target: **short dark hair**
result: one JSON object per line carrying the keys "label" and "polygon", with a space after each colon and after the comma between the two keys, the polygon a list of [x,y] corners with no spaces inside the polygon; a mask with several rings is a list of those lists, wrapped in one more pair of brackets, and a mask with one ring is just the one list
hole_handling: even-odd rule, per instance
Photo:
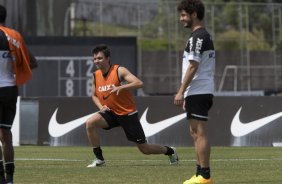
{"label": "short dark hair", "polygon": [[95,46],[93,50],[92,49],[92,54],[98,54],[98,52],[103,52],[106,58],[107,56],[107,58],[110,57],[111,53],[111,52],[110,48],[106,45],[105,44],[101,44],[96,46]]}
{"label": "short dark hair", "polygon": [[203,20],[203,19],[205,15],[205,9],[204,4],[200,1],[202,0],[182,0],[179,4],[177,8],[178,11],[181,12],[183,10],[187,12],[187,13],[191,15],[192,14],[195,12],[197,13],[197,16],[199,20]]}
{"label": "short dark hair", "polygon": [[0,5],[0,23],[4,23],[6,19],[7,13],[6,8],[2,5]]}

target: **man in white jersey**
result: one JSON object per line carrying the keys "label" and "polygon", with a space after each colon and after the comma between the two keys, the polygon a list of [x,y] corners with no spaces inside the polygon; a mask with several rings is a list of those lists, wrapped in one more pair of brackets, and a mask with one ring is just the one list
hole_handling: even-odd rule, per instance
{"label": "man in white jersey", "polygon": [[187,42],[184,52],[182,63],[182,83],[174,99],[174,104],[178,106],[183,106],[183,108],[187,113],[187,119],[189,123],[189,130],[194,142],[196,157],[196,173],[190,179],[185,181],[184,184],[211,184],[212,182],[210,174],[210,164],[209,166],[211,147],[209,143],[207,130],[208,116],[208,112],[213,103],[214,83],[215,53],[212,39],[210,35],[204,27],[203,21],[205,10],[203,3],[199,0],[182,0],[178,6],[178,11],[180,15],[180,20],[183,24],[185,28],[189,28],[192,32]]}
{"label": "man in white jersey", "polygon": [[12,136],[11,129],[16,112],[16,106],[18,93],[18,89],[17,85],[24,84],[31,76],[31,70],[29,69],[36,67],[37,62],[27,49],[20,34],[16,31],[12,29],[8,28],[4,25],[6,17],[6,8],[0,4],[0,141],[2,145],[2,149],[0,146],[0,184],[12,184],[15,166],[14,163],[14,151],[12,141]]}

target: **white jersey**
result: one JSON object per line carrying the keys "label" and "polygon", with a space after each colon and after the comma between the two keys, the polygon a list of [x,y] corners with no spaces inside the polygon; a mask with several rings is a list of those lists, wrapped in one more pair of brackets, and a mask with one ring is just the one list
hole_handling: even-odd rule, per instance
{"label": "white jersey", "polygon": [[214,94],[214,82],[215,60],[215,53],[214,49],[213,42],[210,35],[205,28],[199,28],[191,34],[188,40],[186,47],[184,51],[182,63],[182,83],[186,73],[191,60],[195,61],[199,63],[198,69],[194,77],[184,93],[184,98],[191,95],[204,94]]}
{"label": "white jersey", "polygon": [[5,50],[0,50],[0,87],[2,87],[15,86],[16,84],[13,69],[12,59],[9,51],[8,50],[4,51]]}

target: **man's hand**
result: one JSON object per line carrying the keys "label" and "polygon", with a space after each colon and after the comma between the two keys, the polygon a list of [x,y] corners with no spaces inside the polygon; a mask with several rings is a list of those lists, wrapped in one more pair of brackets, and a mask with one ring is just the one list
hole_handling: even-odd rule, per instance
{"label": "man's hand", "polygon": [[111,92],[109,93],[116,93],[116,95],[118,95],[122,88],[122,86],[114,86]]}
{"label": "man's hand", "polygon": [[179,93],[178,92],[175,96],[174,100],[174,104],[178,106],[181,106],[183,103],[184,99],[184,95]]}
{"label": "man's hand", "polygon": [[100,110],[100,112],[110,111],[111,110],[108,106],[104,105]]}

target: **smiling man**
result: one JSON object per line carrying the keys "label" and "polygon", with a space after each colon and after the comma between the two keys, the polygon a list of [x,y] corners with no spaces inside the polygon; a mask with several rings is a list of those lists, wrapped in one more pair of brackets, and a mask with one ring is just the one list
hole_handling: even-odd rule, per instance
{"label": "smiling man", "polygon": [[174,104],[183,107],[187,114],[187,119],[189,123],[189,130],[194,142],[196,157],[196,174],[184,182],[184,184],[211,184],[212,182],[210,174],[210,164],[209,166],[211,147],[209,143],[207,128],[208,118],[208,112],[213,103],[214,83],[215,53],[212,39],[210,35],[204,27],[203,20],[205,13],[205,9],[203,3],[199,0],[182,0],[178,6],[178,11],[180,16],[180,20],[185,28],[189,28],[192,32],[188,39],[184,52],[182,63],[182,83],[174,99]]}
{"label": "smiling man", "polygon": [[110,59],[110,48],[106,45],[98,45],[92,51],[95,64],[98,70],[93,73],[92,94],[92,99],[95,104],[100,109],[99,113],[96,113],[89,118],[86,123],[87,136],[92,147],[95,158],[92,163],[87,166],[91,168],[105,165],[105,162],[100,145],[100,138],[96,131],[98,127],[107,130],[117,127],[122,127],[128,140],[134,142],[142,153],[147,155],[152,154],[163,154],[168,155],[171,166],[172,165],[178,164],[178,157],[175,148],[156,144],[151,144],[147,143],[146,138],[139,119],[138,114],[131,90],[140,88],[143,86],[143,82],[134,75],[126,68],[115,64],[111,64]]}

